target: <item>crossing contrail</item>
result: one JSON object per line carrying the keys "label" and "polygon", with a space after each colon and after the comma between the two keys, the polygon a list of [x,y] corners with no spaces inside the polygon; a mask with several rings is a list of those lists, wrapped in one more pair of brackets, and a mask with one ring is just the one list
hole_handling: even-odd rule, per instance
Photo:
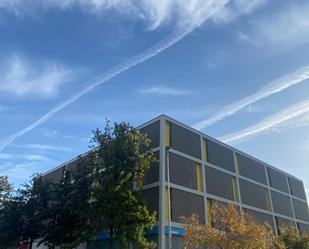
{"label": "crossing contrail", "polygon": [[0,152],[7,146],[18,138],[22,136],[47,121],[51,118],[57,113],[69,105],[77,100],[84,95],[98,86],[112,79],[118,75],[123,73],[136,66],[154,57],[164,51],[178,42],[197,28],[214,14],[225,6],[230,0],[215,0],[208,3],[205,7],[198,10],[197,14],[200,18],[196,20],[196,22],[190,25],[185,29],[181,32],[175,33],[138,55],[133,57],[124,63],[119,65],[115,67],[111,70],[92,81],[87,84],[83,89],[60,104],[45,114],[40,118],[28,126],[0,142]]}
{"label": "crossing contrail", "polygon": [[277,113],[266,118],[260,122],[256,124],[237,132],[224,136],[218,139],[226,143],[230,143],[233,142],[249,137],[276,127],[280,125],[282,125],[294,119],[301,117],[306,114],[309,113],[309,100],[305,100],[307,101],[300,102],[292,106],[278,112]]}
{"label": "crossing contrail", "polygon": [[265,98],[282,91],[292,86],[302,82],[309,79],[309,65],[308,65],[292,73],[284,76],[266,85],[255,93],[226,106],[222,109],[208,118],[194,125],[193,127],[200,130],[205,128],[223,119],[232,115],[242,109],[255,102]]}

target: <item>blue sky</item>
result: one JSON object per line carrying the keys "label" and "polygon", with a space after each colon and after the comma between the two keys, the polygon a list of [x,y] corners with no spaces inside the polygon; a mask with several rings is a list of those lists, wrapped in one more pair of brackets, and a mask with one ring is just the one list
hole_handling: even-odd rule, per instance
{"label": "blue sky", "polygon": [[34,172],[44,172],[65,161],[87,150],[91,129],[104,127],[105,118],[115,122],[126,121],[136,126],[163,113],[201,130],[209,135],[219,139],[304,180],[308,194],[309,190],[309,27],[309,3],[305,0],[206,0],[137,0],[73,0],[23,1],[1,0],[0,5],[0,116],[1,123],[0,140],[0,174],[7,174],[15,185],[25,182]]}

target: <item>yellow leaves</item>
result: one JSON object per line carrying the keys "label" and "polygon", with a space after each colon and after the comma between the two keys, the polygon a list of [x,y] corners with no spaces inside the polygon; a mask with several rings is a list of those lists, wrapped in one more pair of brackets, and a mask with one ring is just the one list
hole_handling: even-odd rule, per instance
{"label": "yellow leaves", "polygon": [[199,217],[195,214],[185,220],[186,224],[189,224],[185,227],[186,235],[184,241],[185,249],[197,249],[201,247],[206,247],[224,249],[283,249],[285,248],[277,239],[273,234],[270,227],[267,225],[259,225],[255,223],[251,217],[244,213],[241,213],[239,209],[232,205],[224,205],[215,203],[212,206],[209,217],[210,218],[209,222],[212,226],[199,223]]}

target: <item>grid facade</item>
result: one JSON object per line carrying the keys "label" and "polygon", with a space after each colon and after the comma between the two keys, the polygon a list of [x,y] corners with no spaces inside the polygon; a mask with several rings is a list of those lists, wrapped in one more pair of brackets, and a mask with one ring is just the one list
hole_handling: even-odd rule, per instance
{"label": "grid facade", "polygon": [[[172,233],[172,243],[174,249],[182,249],[181,239],[183,232],[182,217],[197,213],[203,223],[208,223],[208,211],[215,202],[234,204],[245,212],[254,217],[258,223],[269,223],[276,233],[281,225],[291,225],[296,227],[300,232],[309,231],[309,212],[304,187],[302,181],[284,172],[231,147],[164,115],[162,115],[139,127],[140,131],[147,134],[151,140],[151,146],[160,162],[154,165],[146,172],[141,195],[150,210],[157,212],[157,226],[148,234],[149,238],[156,241],[159,249],[168,249],[168,233]],[[61,174],[61,167],[74,164],[73,160],[61,166],[45,175],[59,178]],[[169,225],[171,219],[171,230]]]}

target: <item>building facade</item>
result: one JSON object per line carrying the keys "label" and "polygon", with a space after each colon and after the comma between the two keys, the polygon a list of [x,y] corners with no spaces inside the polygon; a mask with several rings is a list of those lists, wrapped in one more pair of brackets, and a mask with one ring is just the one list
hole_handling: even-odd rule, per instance
{"label": "building facade", "polygon": [[[182,249],[181,239],[184,234],[182,218],[197,213],[203,223],[208,223],[208,211],[215,202],[234,204],[253,217],[259,222],[263,223],[267,222],[271,225],[276,233],[281,225],[295,226],[299,232],[309,231],[309,211],[303,182],[297,178],[210,137],[165,115],[162,115],[138,127],[142,132],[147,134],[151,140],[151,147],[154,151],[159,163],[153,166],[146,172],[142,192],[142,197],[150,210],[157,212],[157,225],[146,235],[152,240],[156,242],[159,249],[168,249],[171,242],[173,249]],[[75,158],[46,173],[46,177],[57,180],[62,177],[64,167],[74,167]],[[97,237],[104,249],[106,242],[106,236],[103,234]]]}

